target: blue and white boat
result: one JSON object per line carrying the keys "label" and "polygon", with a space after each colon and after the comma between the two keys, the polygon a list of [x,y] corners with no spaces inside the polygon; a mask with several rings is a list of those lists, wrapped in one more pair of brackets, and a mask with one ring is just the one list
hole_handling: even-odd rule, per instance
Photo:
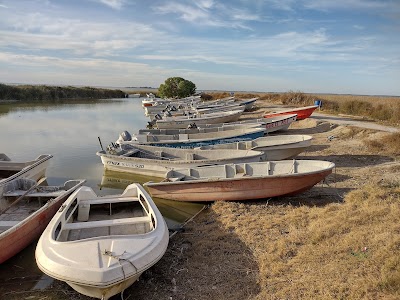
{"label": "blue and white boat", "polygon": [[121,133],[116,143],[121,145],[126,144],[135,145],[139,144],[144,145],[148,145],[162,147],[169,147],[190,149],[193,148],[218,144],[231,143],[242,141],[250,141],[263,136],[265,129],[261,127],[240,127],[236,129],[224,130],[220,131],[216,130],[210,130],[203,132],[191,133],[189,129],[187,133],[159,134],[154,134],[146,132],[131,135],[129,132],[125,131]]}

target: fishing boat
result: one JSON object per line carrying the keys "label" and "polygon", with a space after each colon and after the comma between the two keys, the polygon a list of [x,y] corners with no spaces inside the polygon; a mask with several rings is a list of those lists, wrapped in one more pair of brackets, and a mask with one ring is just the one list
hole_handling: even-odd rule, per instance
{"label": "fishing boat", "polygon": [[9,182],[3,187],[3,191],[0,195],[0,248],[0,263],[2,263],[15,255],[34,241],[38,239],[51,219],[62,204],[72,192],[83,184],[85,180],[74,180],[66,181],[63,185],[55,186],[44,186],[36,180],[24,178],[18,178]]}
{"label": "fishing boat", "polygon": [[37,157],[36,159],[27,161],[17,161],[11,160],[5,153],[0,153],[0,195],[2,194],[4,186],[11,181],[17,178],[26,178],[30,179],[37,180],[45,176],[46,170],[49,164],[50,159],[53,157],[52,155],[44,154]]}
{"label": "fishing boat", "polygon": [[189,125],[194,124],[198,127],[205,124],[213,124],[231,122],[237,121],[243,113],[244,107],[242,109],[230,111],[225,111],[206,114],[200,116],[194,115],[189,116],[173,117],[168,117],[164,119],[156,120],[151,121],[150,124],[155,125],[158,129],[175,128],[187,128]]}
{"label": "fishing boat", "polygon": [[165,119],[169,117],[187,117],[196,116],[196,118],[204,116],[211,113],[215,113],[227,111],[242,110],[244,111],[246,106],[244,106],[238,103],[234,103],[232,104],[211,106],[206,108],[199,109],[193,106],[189,108],[179,109],[173,109],[174,105],[171,109],[165,109],[159,112],[145,113],[151,120],[156,119]]}
{"label": "fishing boat", "polygon": [[242,129],[246,128],[265,127],[266,122],[263,120],[267,119],[258,119],[262,121],[258,122],[254,121],[254,122],[243,123],[243,124],[236,122],[229,123],[207,124],[200,127],[194,126],[190,126],[184,129],[180,128],[164,129],[139,129],[137,134],[144,135],[142,134],[159,135],[169,135],[186,134],[203,133],[207,133],[223,131],[232,130]]}
{"label": "fishing boat", "polygon": [[148,182],[144,184],[146,186],[153,197],[182,201],[230,201],[260,199],[283,196],[293,195],[307,190],[311,188],[330,174],[335,166],[332,162],[316,160],[284,160],[280,161],[273,161],[249,163],[229,164],[214,166],[208,166],[196,168],[176,169],[167,172],[165,178],[162,182]]}
{"label": "fishing boat", "polygon": [[275,117],[275,116],[291,114],[297,114],[297,120],[302,120],[307,118],[311,116],[311,115],[315,110],[315,109],[319,107],[318,105],[312,105],[314,106],[309,106],[297,108],[293,108],[284,110],[269,112],[264,114],[263,117],[266,118]]}
{"label": "fishing boat", "polygon": [[141,133],[132,135],[125,131],[121,133],[117,142],[119,144],[130,144],[135,145],[137,144],[164,147],[186,148],[186,149],[210,145],[236,142],[241,141],[249,141],[264,136],[264,128],[258,127],[246,127],[248,128],[243,128],[219,131],[213,130],[209,132],[190,133],[172,134],[159,134]]}
{"label": "fishing boat", "polygon": [[227,126],[235,126],[240,125],[245,126],[245,125],[254,127],[255,125],[263,127],[265,129],[264,133],[269,133],[279,131],[283,131],[287,130],[290,126],[297,118],[297,114],[291,114],[287,115],[283,115],[269,118],[263,118],[243,120],[232,122],[220,124],[205,124],[198,126],[201,128],[205,128]]}
{"label": "fishing boat", "polygon": [[227,150],[229,149],[252,150],[264,152],[263,160],[281,160],[290,159],[305,151],[307,148],[311,146],[312,140],[312,136],[306,135],[283,135],[273,136],[268,136],[262,137],[249,141],[241,141],[232,143],[218,144],[200,147],[200,149],[219,150],[223,149]]}
{"label": "fishing boat", "polygon": [[126,187],[123,193],[118,195],[98,196],[90,187],[84,186],[74,191],[56,213],[44,231],[39,240],[35,252],[36,262],[40,270],[49,276],[66,283],[80,293],[92,297],[106,300],[123,291],[137,280],[141,274],[159,261],[166,251],[169,240],[168,228],[161,214],[150,196],[141,185],[134,183]]}
{"label": "fishing boat", "polygon": [[222,150],[218,151],[210,150],[183,149],[177,148],[149,146],[147,145],[115,145],[113,143],[107,147],[107,151],[103,150],[95,153],[100,157],[105,169],[122,172],[127,172],[137,174],[142,174],[148,176],[163,177],[166,171],[177,168],[221,164],[241,162],[248,162],[261,161],[264,152],[249,150]]}

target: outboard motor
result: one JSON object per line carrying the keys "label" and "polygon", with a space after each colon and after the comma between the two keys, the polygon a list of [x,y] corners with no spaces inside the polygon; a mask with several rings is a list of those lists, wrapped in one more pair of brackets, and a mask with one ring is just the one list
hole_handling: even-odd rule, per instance
{"label": "outboard motor", "polygon": [[154,128],[154,124],[156,124],[152,121],[149,121],[147,125],[145,126],[149,129],[153,129]]}
{"label": "outboard motor", "polygon": [[187,129],[194,129],[198,128],[196,124],[197,123],[192,123],[188,125]]}
{"label": "outboard motor", "polygon": [[126,130],[122,132],[119,136],[119,140],[126,141],[131,141],[132,139],[132,138],[131,134],[127,131]]}

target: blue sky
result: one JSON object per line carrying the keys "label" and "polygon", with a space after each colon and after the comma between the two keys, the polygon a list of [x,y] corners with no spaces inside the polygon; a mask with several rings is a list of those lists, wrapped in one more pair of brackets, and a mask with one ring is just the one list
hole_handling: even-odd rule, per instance
{"label": "blue sky", "polygon": [[168,77],[179,76],[194,82],[199,90],[215,90],[275,92],[298,91],[309,93],[365,94],[400,95],[400,0],[236,0],[228,1],[206,0],[154,0],[150,1],[118,0],[0,0],[0,82],[7,83],[107,86],[119,87],[136,86],[159,87]]}

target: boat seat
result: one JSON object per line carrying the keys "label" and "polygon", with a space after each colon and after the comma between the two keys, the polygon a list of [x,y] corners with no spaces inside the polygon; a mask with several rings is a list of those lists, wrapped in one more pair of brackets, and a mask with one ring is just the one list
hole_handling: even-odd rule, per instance
{"label": "boat seat", "polygon": [[106,204],[110,203],[110,204],[114,203],[131,202],[135,202],[139,200],[137,198],[129,197],[122,197],[112,198],[104,197],[104,199],[100,198],[90,199],[85,200],[81,200],[79,201],[79,205],[102,204]]}
{"label": "boat seat", "polygon": [[0,230],[7,230],[15,226],[22,221],[0,221]]}
{"label": "boat seat", "polygon": [[173,177],[168,178],[168,180],[172,182],[179,181],[180,181],[185,178],[185,175],[179,175],[181,176]]}
{"label": "boat seat", "polygon": [[128,225],[142,223],[146,223],[151,221],[151,219],[148,215],[143,217],[139,217],[125,218],[109,220],[94,221],[78,222],[72,223],[68,223],[63,226],[63,230],[71,230],[84,229],[91,228],[106,227],[111,226]]}
{"label": "boat seat", "polygon": [[138,152],[140,151],[137,149],[133,149],[131,150],[130,150],[122,154],[121,156],[125,156],[128,157],[132,156]]}
{"label": "boat seat", "polygon": [[186,160],[195,160],[195,154],[193,153],[186,153]]}
{"label": "boat seat", "polygon": [[184,140],[188,140],[189,138],[189,134],[183,133],[179,134],[179,136],[178,140],[181,140],[179,141]]}
{"label": "boat seat", "polygon": [[[25,197],[57,197],[62,194],[65,193],[65,190],[58,190],[60,191],[46,192],[36,192],[32,191],[32,192],[25,195]],[[9,192],[3,194],[4,197],[18,197],[23,195],[28,191],[24,190],[18,190]]]}

